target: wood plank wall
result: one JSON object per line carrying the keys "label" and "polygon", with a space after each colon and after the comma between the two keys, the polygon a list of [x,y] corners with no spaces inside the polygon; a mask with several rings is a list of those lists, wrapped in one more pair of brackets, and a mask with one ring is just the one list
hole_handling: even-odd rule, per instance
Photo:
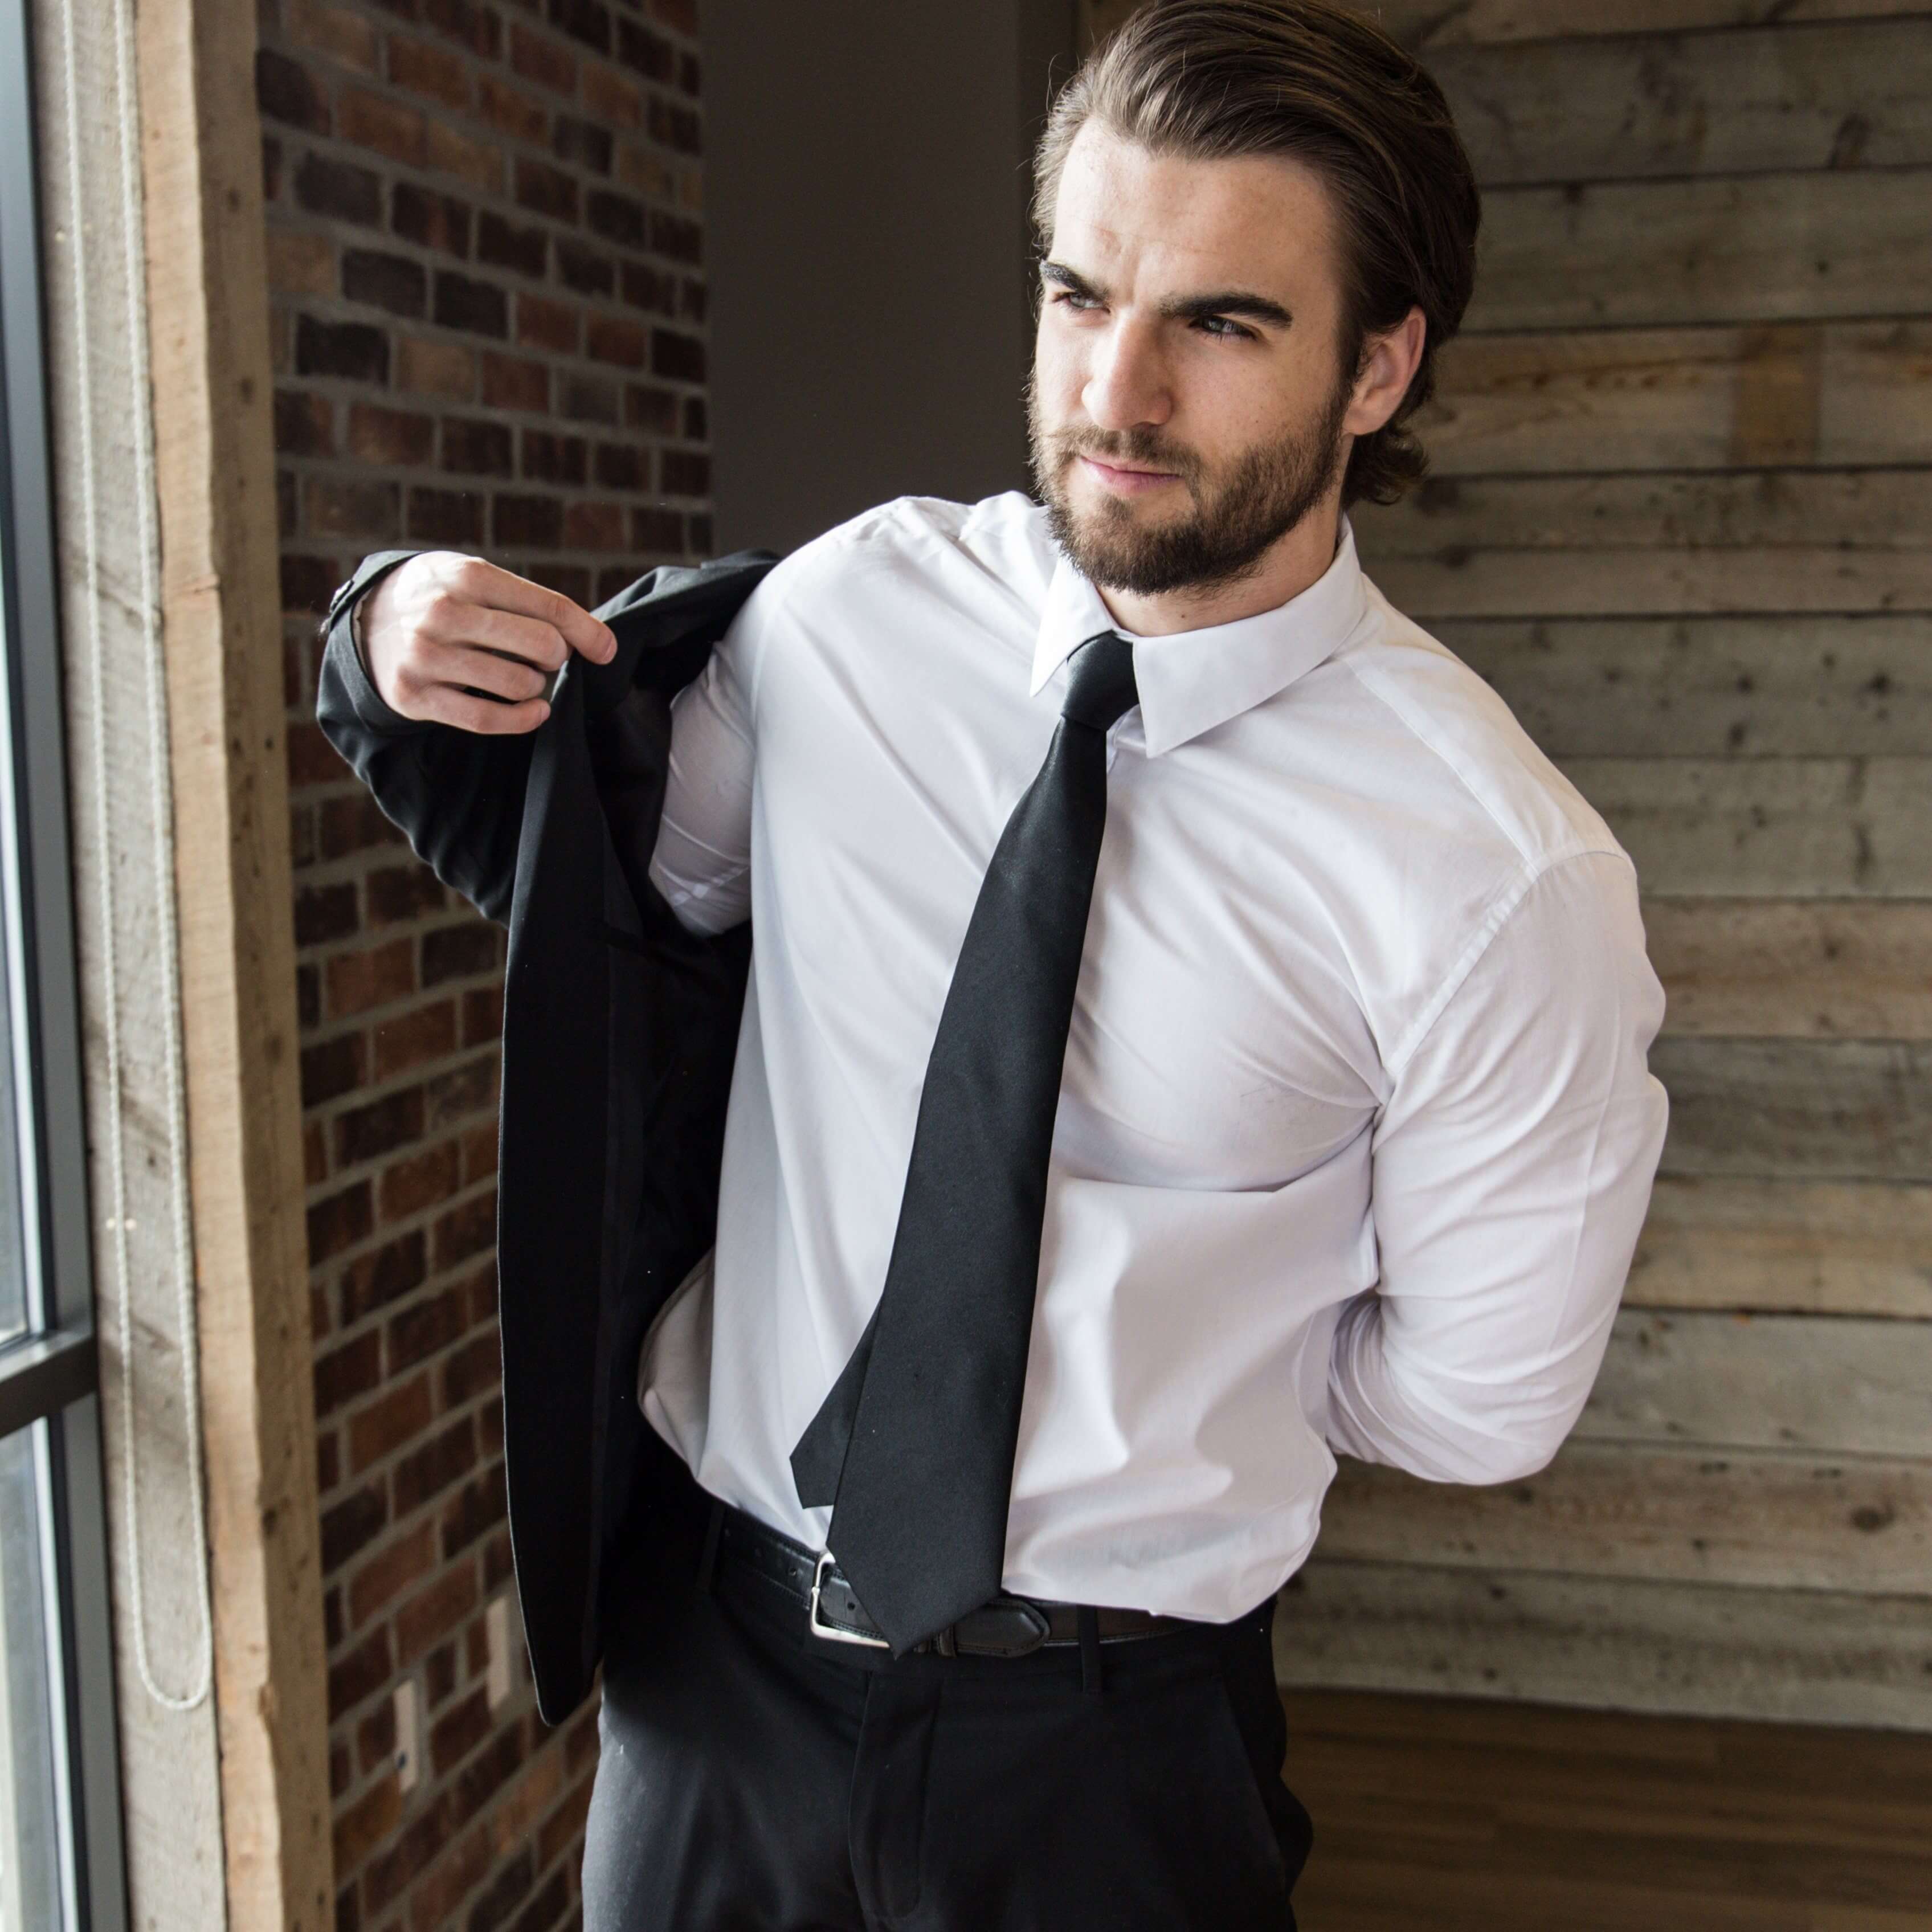
{"label": "wood plank wall", "polygon": [[1542,1475],[1499,1490],[1454,1490],[1346,1464],[1315,1558],[1285,1600],[1279,1653],[1285,1682],[1932,1730],[1932,8],[1920,0],[1384,1],[1376,10],[1444,85],[1486,190],[1478,292],[1425,425],[1435,475],[1405,506],[1356,518],[1370,572],[1391,597],[1484,674],[1608,818],[1636,861],[1670,1014],[1652,1059],[1673,1106],[1662,1175],[1601,1379],[1573,1442]]}

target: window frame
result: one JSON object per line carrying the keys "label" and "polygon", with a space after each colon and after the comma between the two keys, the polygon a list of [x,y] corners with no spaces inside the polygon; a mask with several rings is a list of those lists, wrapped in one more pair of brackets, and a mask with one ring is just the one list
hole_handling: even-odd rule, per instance
{"label": "window frame", "polygon": [[88,1196],[45,334],[29,0],[0,0],[0,890],[12,1028],[26,1294],[26,1330],[0,1349],[0,1437],[44,1423],[35,1445],[45,1514],[40,1551],[56,1736],[56,1801],[62,1871],[62,1932],[126,1932],[128,1918]]}

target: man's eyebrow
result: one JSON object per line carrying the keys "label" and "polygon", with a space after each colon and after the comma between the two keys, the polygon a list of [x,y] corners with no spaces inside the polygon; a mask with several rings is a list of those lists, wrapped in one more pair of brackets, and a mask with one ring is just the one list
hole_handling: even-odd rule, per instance
{"label": "man's eyebrow", "polygon": [[[1228,290],[1196,296],[1175,298],[1162,304],[1160,313],[1167,319],[1190,322],[1220,316],[1244,319],[1282,329],[1292,326],[1292,314],[1280,303],[1253,291]],[[1106,292],[1065,265],[1048,260],[1040,262],[1041,279],[1085,297],[1105,300]]]}
{"label": "man's eyebrow", "polygon": [[1203,320],[1217,316],[1240,318],[1285,329],[1292,326],[1292,315],[1282,304],[1256,292],[1240,290],[1226,290],[1195,296],[1176,298],[1162,304],[1161,313],[1169,319],[1186,321]]}

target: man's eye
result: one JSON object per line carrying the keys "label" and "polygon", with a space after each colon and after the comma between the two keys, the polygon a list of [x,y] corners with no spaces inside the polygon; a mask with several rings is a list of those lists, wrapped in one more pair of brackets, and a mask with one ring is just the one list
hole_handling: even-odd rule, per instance
{"label": "man's eye", "polygon": [[1225,317],[1210,316],[1199,319],[1198,326],[1210,334],[1225,339],[1246,339],[1252,338],[1252,331]]}
{"label": "man's eye", "polygon": [[1100,307],[1098,298],[1071,290],[1061,289],[1055,292],[1051,298],[1054,303],[1069,305],[1082,312]]}

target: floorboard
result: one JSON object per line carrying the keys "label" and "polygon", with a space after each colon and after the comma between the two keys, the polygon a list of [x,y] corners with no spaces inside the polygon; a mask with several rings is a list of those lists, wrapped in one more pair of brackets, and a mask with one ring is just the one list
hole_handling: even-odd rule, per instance
{"label": "floorboard", "polygon": [[1932,1736],[1594,1712],[1496,1702],[1356,1693],[1288,1691],[1288,1781],[1315,1816],[1316,1850],[1295,1897],[1303,1932],[1932,1932]]}

